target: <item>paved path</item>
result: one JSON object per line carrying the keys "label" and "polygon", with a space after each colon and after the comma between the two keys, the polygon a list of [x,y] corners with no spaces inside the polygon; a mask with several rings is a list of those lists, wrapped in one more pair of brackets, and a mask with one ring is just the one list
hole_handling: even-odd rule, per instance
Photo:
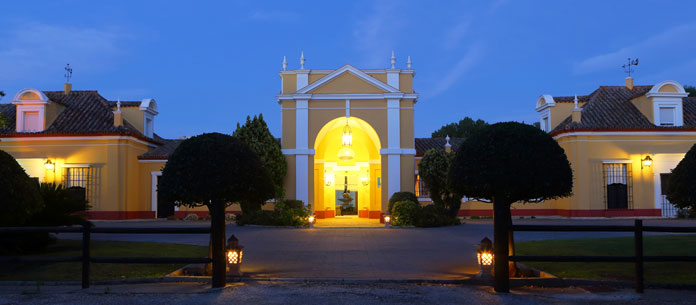
{"label": "paved path", "polygon": [[508,294],[496,294],[487,287],[444,285],[390,284],[331,284],[309,283],[246,283],[232,284],[223,289],[209,289],[209,284],[187,283],[98,286],[83,290],[78,287],[64,286],[42,286],[39,291],[34,287],[0,286],[0,305],[19,304],[68,304],[72,305],[93,304],[127,304],[131,305],[182,304],[280,304],[284,305],[329,304],[581,304],[618,304],[622,305],[643,304],[696,304],[696,292],[690,291],[658,290],[646,290],[645,294],[639,295],[627,290],[603,289],[599,291],[591,288],[526,288],[514,289]]}
{"label": "paved path", "polygon": [[[227,236],[234,234],[245,247],[243,271],[250,277],[271,278],[417,279],[464,279],[478,272],[475,257],[475,250],[479,241],[485,236],[492,237],[492,222],[488,220],[468,220],[465,225],[437,228],[319,228],[311,229],[281,228],[227,225]],[[94,240],[152,241],[204,245],[208,245],[208,235],[191,235],[93,234]],[[551,232],[519,232],[515,234],[516,241],[590,237],[632,236],[631,233],[611,233],[595,232],[573,233]],[[97,222],[98,226],[160,227],[165,226],[209,226],[207,222],[155,221],[136,222]],[[591,220],[535,219],[531,220],[515,220],[515,223],[558,224],[632,224],[632,220]],[[647,225],[696,225],[695,221],[659,220],[646,220]],[[63,234],[59,238],[81,238],[75,234]]]}

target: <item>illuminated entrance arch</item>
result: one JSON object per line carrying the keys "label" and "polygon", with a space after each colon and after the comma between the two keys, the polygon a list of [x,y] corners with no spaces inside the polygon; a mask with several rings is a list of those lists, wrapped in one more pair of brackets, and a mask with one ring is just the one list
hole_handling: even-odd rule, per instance
{"label": "illuminated entrance arch", "polygon": [[381,214],[381,159],[380,150],[382,146],[378,134],[370,124],[358,117],[338,117],[325,124],[318,133],[314,145],[315,152],[314,159],[314,189],[315,213],[318,218],[329,218],[337,216],[355,215],[365,218],[379,218]]}

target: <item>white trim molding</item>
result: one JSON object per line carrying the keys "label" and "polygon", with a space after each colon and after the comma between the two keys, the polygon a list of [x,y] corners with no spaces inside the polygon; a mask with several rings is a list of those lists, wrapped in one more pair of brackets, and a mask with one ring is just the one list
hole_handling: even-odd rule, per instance
{"label": "white trim molding", "polygon": [[80,140],[129,140],[145,145],[157,148],[157,145],[147,142],[143,141],[131,136],[57,136],[55,137],[47,136],[44,137],[12,137],[0,138],[0,141],[4,142],[37,141],[57,141]]}
{"label": "white trim molding", "polygon": [[157,218],[158,196],[157,181],[158,177],[162,175],[162,171],[152,171],[151,174],[151,211],[155,211],[155,218]]}
{"label": "white trim molding", "polygon": [[416,155],[416,149],[412,148],[387,148],[385,149],[380,149],[380,154],[383,155]]}
{"label": "white trim molding", "polygon": [[281,149],[282,153],[285,155],[315,155],[315,149],[310,149],[306,148],[304,149]]}
{"label": "white trim molding", "polygon": [[[692,131],[621,131],[613,132],[609,131],[603,132],[581,131],[579,132],[570,132],[557,135],[553,137],[556,140],[566,137],[575,136],[589,136],[593,135],[598,136],[644,136],[648,135],[667,136],[674,136],[678,135],[687,136],[696,136],[696,132]],[[649,140],[652,141],[657,141],[655,140]]]}

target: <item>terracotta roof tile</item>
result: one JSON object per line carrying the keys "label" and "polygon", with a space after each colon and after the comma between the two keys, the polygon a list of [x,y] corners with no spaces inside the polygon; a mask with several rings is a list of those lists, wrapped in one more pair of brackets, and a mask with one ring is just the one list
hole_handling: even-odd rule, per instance
{"label": "terracotta roof tile", "polygon": [[[588,96],[587,103],[582,106],[581,122],[573,122],[570,114],[557,126],[550,133],[556,134],[568,131],[577,130],[667,130],[690,128],[696,128],[696,98],[683,98],[684,127],[672,127],[656,126],[644,115],[640,111],[631,100],[644,95],[650,90],[653,86],[636,86],[630,90],[624,86],[602,86]],[[553,98],[557,101],[566,101],[568,97]]]}
{"label": "terracotta roof tile", "polygon": [[[444,145],[446,144],[446,140],[443,138],[415,138],[415,147],[417,156],[423,156],[427,150],[434,148],[444,150]],[[450,143],[453,151],[457,150],[460,145],[464,142],[465,138],[450,138]]]}
{"label": "terracotta roof tile", "polygon": [[164,160],[168,159],[171,155],[181,143],[183,140],[176,139],[178,140],[164,140],[164,144],[142,155],[138,156],[138,159]]}
{"label": "terracotta roof tile", "polygon": [[130,123],[124,119],[124,125],[117,127],[113,126],[113,114],[110,102],[105,99],[96,91],[80,91],[76,90],[65,96],[64,91],[44,91],[44,93],[51,101],[65,106],[54,121],[43,131],[34,133],[16,133],[16,112],[14,104],[0,104],[0,110],[8,124],[4,129],[0,130],[0,136],[35,135],[84,135],[117,134],[130,135],[157,143],[159,142],[157,139],[147,138]]}

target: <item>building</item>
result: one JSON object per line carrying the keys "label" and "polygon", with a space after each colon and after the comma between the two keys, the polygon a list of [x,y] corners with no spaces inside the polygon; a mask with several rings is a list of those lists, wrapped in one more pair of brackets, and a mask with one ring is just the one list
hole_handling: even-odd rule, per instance
{"label": "building", "polygon": [[396,60],[392,53],[391,68],[362,70],[349,65],[333,70],[312,70],[304,68],[304,55],[300,60],[300,69],[288,70],[285,61],[281,73],[281,92],[276,96],[282,112],[282,126],[281,145],[288,162],[288,174],[285,180],[286,197],[301,200],[312,207],[317,218],[329,218],[339,215],[357,215],[361,217],[379,219],[387,209],[388,198],[395,192],[414,190],[414,174],[415,170],[414,109],[418,95],[413,89],[414,72],[409,58],[406,69],[396,68]]}
{"label": "building", "polygon": [[161,138],[154,133],[155,119],[158,113],[157,104],[152,98],[139,101],[108,101],[96,91],[72,91],[72,84],[66,83],[64,91],[41,91],[34,89],[24,89],[17,93],[10,104],[0,104],[0,111],[8,125],[0,131],[0,148],[13,156],[30,176],[42,182],[55,182],[69,187],[77,186],[86,188],[86,197],[92,207],[89,213],[91,219],[155,218],[158,212],[155,187],[157,175],[165,162],[144,163],[139,161],[139,156],[161,147],[166,147],[170,141]]}
{"label": "building", "polygon": [[517,215],[558,215],[570,217],[676,216],[676,209],[665,198],[663,191],[670,173],[696,141],[696,98],[688,96],[682,85],[674,81],[665,81],[649,86],[633,86],[633,79],[628,77],[624,86],[602,86],[588,95],[556,97],[549,95],[540,96],[536,104],[536,110],[540,115],[541,128],[550,133],[565,151],[571,164],[574,175],[573,197],[516,207]]}

